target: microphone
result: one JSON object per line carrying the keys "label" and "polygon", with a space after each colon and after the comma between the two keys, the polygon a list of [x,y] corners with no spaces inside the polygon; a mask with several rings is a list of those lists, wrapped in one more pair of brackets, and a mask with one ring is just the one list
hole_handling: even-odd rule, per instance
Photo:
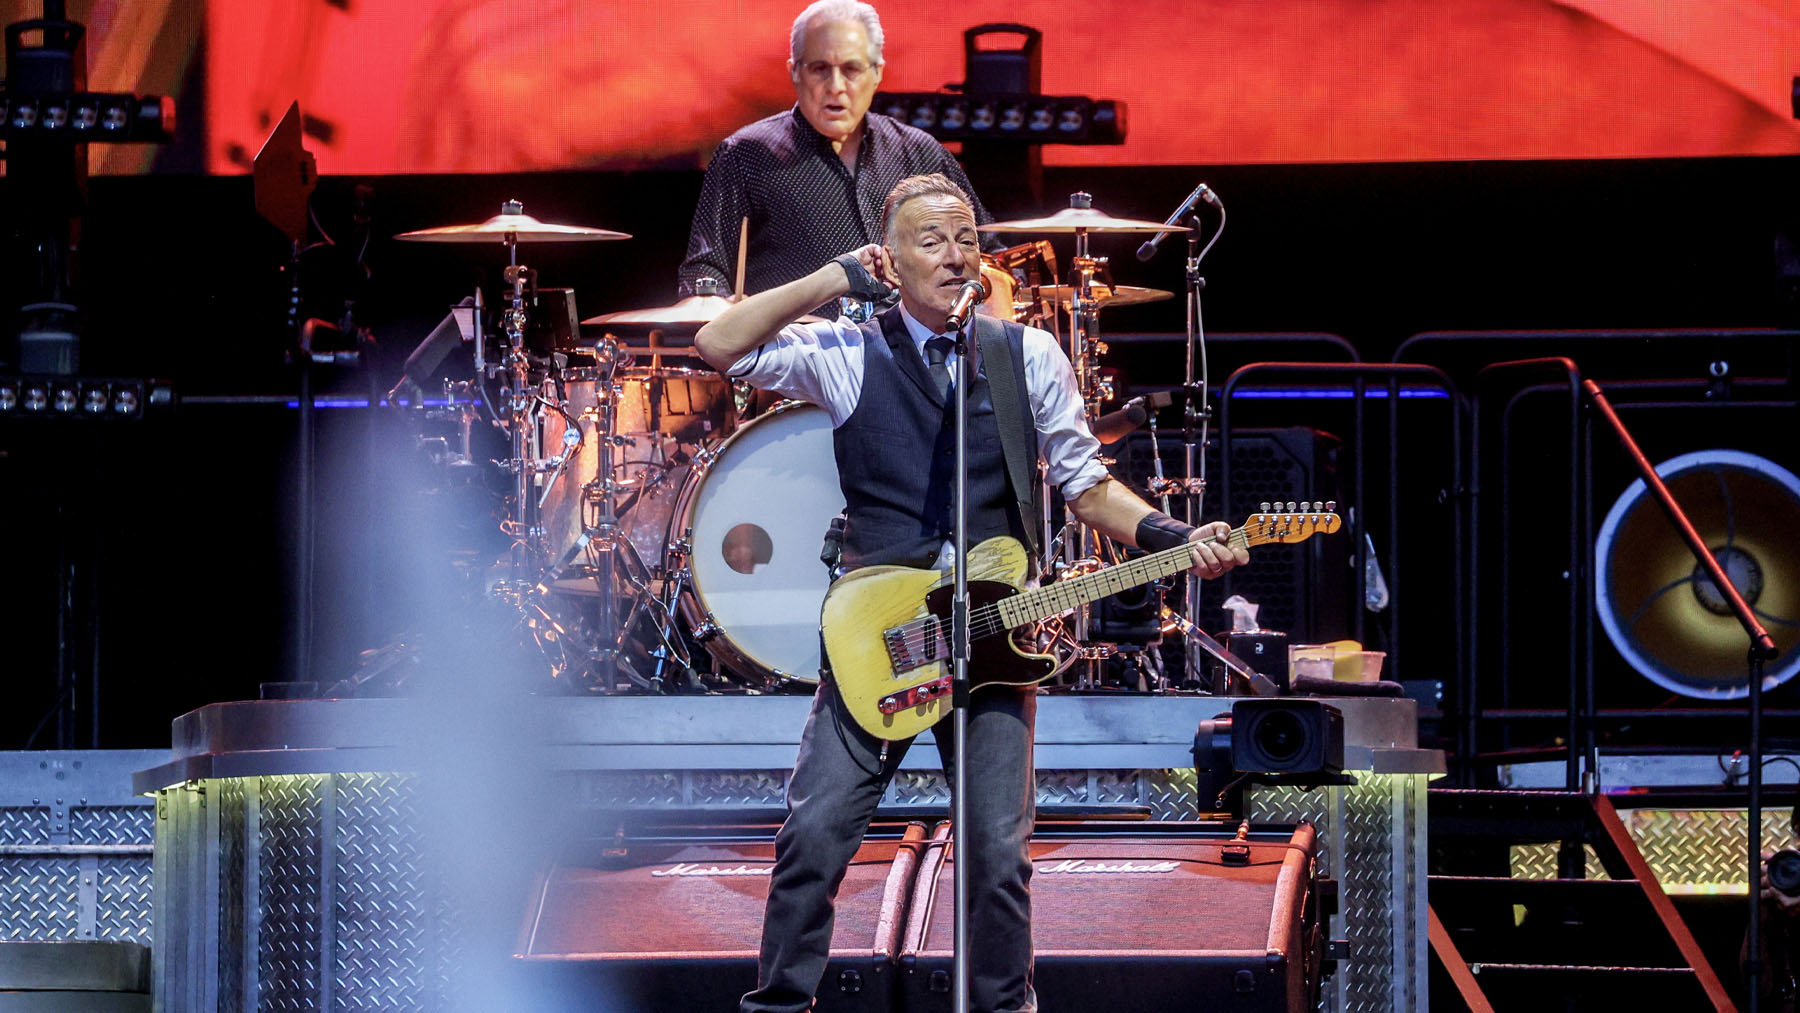
{"label": "microphone", "polygon": [[967,323],[976,305],[987,298],[992,290],[985,278],[976,278],[963,284],[952,305],[946,318],[946,331],[960,331]]}
{"label": "microphone", "polygon": [[[1216,207],[1223,207],[1217,195],[1206,183],[1202,182],[1188,196],[1177,210],[1163,224],[1171,226],[1175,225],[1194,208],[1197,201],[1203,201]],[[1172,232],[1159,232],[1150,239],[1141,244],[1135,253],[1139,262],[1147,262],[1154,254],[1161,241]]]}

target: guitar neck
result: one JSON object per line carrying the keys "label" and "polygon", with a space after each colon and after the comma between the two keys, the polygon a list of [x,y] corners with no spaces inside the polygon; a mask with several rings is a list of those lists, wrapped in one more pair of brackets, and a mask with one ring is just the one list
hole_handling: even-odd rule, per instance
{"label": "guitar neck", "polygon": [[[1012,629],[1185,570],[1191,567],[1191,543],[1185,543],[1081,576],[1022,593],[995,603],[1005,628]],[[1246,526],[1234,529],[1223,538],[1203,539],[1212,543],[1222,542],[1234,548],[1248,548],[1251,543]]]}

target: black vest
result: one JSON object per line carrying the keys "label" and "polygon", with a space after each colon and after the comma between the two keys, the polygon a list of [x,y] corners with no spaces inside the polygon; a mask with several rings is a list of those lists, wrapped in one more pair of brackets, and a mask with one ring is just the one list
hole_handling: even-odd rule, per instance
{"label": "black vest", "polygon": [[[952,533],[954,502],[954,407],[941,399],[896,307],[861,325],[864,335],[864,375],[858,403],[852,415],[834,431],[834,453],[847,508],[842,560],[845,570],[881,563],[928,567]],[[985,375],[987,369],[1007,366],[983,361],[966,394],[969,436],[968,514],[970,547],[994,535],[1020,535],[1015,502],[1008,480],[997,423]],[[1018,390],[1025,391],[1022,363],[1023,327],[1007,322],[1005,336],[1014,353]],[[1036,435],[1025,404],[1018,421],[1028,433],[1023,444],[1036,459]]]}

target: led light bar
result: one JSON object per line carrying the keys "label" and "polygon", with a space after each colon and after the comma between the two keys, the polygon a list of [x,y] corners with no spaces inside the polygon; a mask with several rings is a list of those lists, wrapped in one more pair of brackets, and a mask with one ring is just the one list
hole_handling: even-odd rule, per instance
{"label": "led light bar", "polygon": [[146,414],[166,409],[174,404],[173,386],[166,381],[147,379],[126,379],[44,375],[0,375],[0,417],[122,420],[143,418]]}
{"label": "led light bar", "polygon": [[8,139],[36,139],[63,138],[75,141],[102,142],[143,142],[162,143],[171,141],[175,122],[175,105],[172,97],[83,92],[54,94],[7,94],[4,98],[4,118],[0,122],[0,135]]}
{"label": "led light bar", "polygon": [[1122,102],[1084,97],[1019,94],[964,94],[948,92],[879,92],[874,99],[873,109],[943,140],[993,140],[1035,144],[1123,145],[1126,134],[1126,105]]}

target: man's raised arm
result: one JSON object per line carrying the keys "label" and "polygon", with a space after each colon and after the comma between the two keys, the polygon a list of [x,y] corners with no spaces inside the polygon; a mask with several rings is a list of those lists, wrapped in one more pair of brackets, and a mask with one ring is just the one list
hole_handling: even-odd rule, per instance
{"label": "man's raised arm", "polygon": [[802,278],[743,299],[700,329],[695,338],[696,350],[709,365],[724,372],[782,328],[816,307],[848,294],[870,299],[885,294],[883,258],[881,247],[871,244],[826,264]]}

